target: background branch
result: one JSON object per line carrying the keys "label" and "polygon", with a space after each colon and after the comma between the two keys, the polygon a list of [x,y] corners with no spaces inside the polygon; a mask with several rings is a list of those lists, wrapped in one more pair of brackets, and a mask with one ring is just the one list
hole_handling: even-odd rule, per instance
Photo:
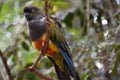
{"label": "background branch", "polygon": [[87,26],[87,32],[89,30],[90,24],[90,19],[89,21],[90,17],[90,1],[88,0],[86,0],[86,14]]}
{"label": "background branch", "polygon": [[5,76],[0,68],[0,74],[2,78],[2,80],[6,80]]}
{"label": "background branch", "polygon": [[17,39],[19,39],[19,36],[23,35],[24,30],[23,26],[24,24],[18,29],[20,29],[18,33],[13,37],[12,38],[13,41],[11,43],[5,50],[4,52],[3,52],[5,57],[7,57],[9,53],[10,52],[14,50],[15,47],[16,49]]}
{"label": "background branch", "polygon": [[10,73],[10,69],[7,63],[7,60],[4,56],[1,50],[0,51],[0,56],[5,67],[5,68],[10,80],[14,80],[14,79],[11,72]]}

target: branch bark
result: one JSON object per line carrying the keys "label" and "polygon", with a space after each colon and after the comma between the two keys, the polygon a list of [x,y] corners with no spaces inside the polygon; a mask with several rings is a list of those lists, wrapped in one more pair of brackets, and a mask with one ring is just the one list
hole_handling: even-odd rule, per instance
{"label": "branch bark", "polygon": [[90,15],[90,1],[88,0],[86,0],[86,14],[87,26],[87,32],[88,32],[90,24],[90,19],[89,21]]}
{"label": "branch bark", "polygon": [[14,79],[11,72],[9,67],[7,63],[7,60],[4,56],[1,50],[0,51],[0,56],[5,67],[5,68],[10,80],[14,80]]}
{"label": "branch bark", "polygon": [[50,21],[49,13],[48,9],[49,5],[48,0],[45,0],[45,9],[46,21],[46,33],[47,31],[46,35],[46,39],[45,44],[42,49],[42,54],[45,54],[46,52],[47,46],[48,48],[49,40],[49,35],[50,37],[49,33]]}
{"label": "branch bark", "polygon": [[6,80],[5,76],[0,68],[0,74],[2,78],[2,80]]}

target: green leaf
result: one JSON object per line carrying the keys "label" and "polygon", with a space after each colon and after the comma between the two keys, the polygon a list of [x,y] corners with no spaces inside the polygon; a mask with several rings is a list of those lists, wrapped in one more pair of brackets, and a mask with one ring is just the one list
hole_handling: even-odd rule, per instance
{"label": "green leaf", "polygon": [[29,47],[27,43],[23,41],[22,44],[23,49],[27,51],[29,51]]}

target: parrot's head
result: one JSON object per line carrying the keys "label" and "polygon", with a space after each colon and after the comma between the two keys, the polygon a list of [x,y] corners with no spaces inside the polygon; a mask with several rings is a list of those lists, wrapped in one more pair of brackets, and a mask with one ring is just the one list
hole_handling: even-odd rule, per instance
{"label": "parrot's head", "polygon": [[30,21],[36,19],[38,19],[44,16],[39,8],[38,8],[34,6],[26,6],[24,9],[24,14],[27,20]]}

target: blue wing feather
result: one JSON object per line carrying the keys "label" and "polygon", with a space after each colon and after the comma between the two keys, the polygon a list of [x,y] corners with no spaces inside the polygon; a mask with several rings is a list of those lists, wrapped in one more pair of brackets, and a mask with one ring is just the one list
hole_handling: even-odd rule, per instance
{"label": "blue wing feather", "polygon": [[60,52],[64,59],[66,63],[68,68],[69,68],[71,76],[75,78],[76,78],[76,72],[74,67],[73,62],[69,56],[68,57],[68,53],[67,53],[61,49],[57,43],[56,44],[58,47],[60,51]]}

